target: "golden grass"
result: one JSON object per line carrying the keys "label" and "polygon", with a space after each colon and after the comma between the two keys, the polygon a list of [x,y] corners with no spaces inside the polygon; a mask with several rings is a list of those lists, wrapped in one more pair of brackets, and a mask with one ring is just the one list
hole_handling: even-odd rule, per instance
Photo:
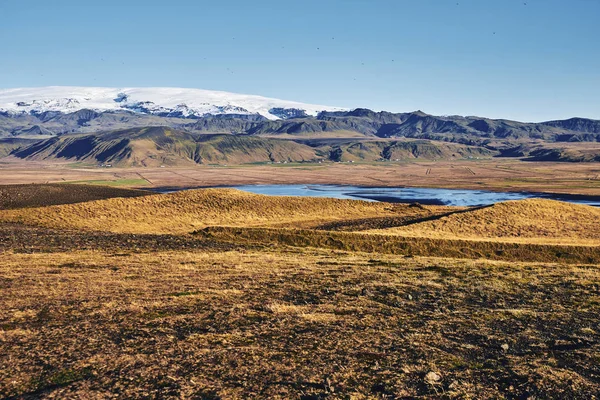
{"label": "golden grass", "polygon": [[277,197],[252,194],[233,189],[201,189],[168,194],[161,194],[132,199],[117,198],[70,205],[64,205],[24,210],[0,211],[0,222],[15,222],[52,228],[61,228],[106,231],[122,233],[188,233],[194,230],[213,225],[256,226],[304,226],[338,220],[369,217],[393,216],[399,214],[391,204],[321,198]]}
{"label": "golden grass", "polygon": [[[600,390],[596,375],[600,352],[600,337],[597,326],[600,309],[599,266],[512,263],[394,256],[307,249],[301,251],[274,249],[259,251],[249,249],[223,252],[158,252],[126,255],[93,251],[44,254],[3,254],[0,261],[0,398],[185,398],[228,399],[355,398],[359,399],[410,398],[453,398],[586,398]],[[427,380],[433,370],[440,378],[432,384]]]}
{"label": "golden grass", "polygon": [[409,256],[428,256],[494,260],[540,262],[585,263],[600,264],[600,246],[551,244],[541,243],[518,243],[495,240],[469,240],[417,237],[350,232],[333,232],[299,229],[275,228],[219,227],[209,227],[196,232],[198,236],[207,239],[221,240],[230,243],[253,243],[265,245],[279,244],[285,246],[325,248],[348,251],[381,254],[393,254]]}
{"label": "golden grass", "polygon": [[[345,246],[340,248],[364,251],[389,251],[393,243],[403,243],[402,248],[417,249],[416,254],[458,257],[462,253],[471,258],[477,256],[488,257],[502,247],[490,242],[579,246],[600,246],[600,210],[593,207],[549,200],[533,199],[505,202],[477,209],[425,206],[398,205],[339,199],[256,195],[233,189],[200,189],[168,194],[161,194],[135,198],[114,198],[83,203],[0,211],[0,222],[18,223],[57,229],[69,229],[140,234],[186,234],[209,227],[264,228],[281,228],[281,231],[247,231],[241,235],[248,235],[259,241],[261,233],[279,243],[279,232],[287,237],[294,236],[293,244],[331,247],[332,237],[307,229],[355,231],[363,234],[345,237]],[[419,239],[434,239],[439,248],[424,240]],[[465,246],[465,241],[485,243]],[[295,233],[287,232],[291,229],[304,229]],[[541,260],[528,255],[525,259]],[[235,242],[236,237],[228,237],[229,241]],[[467,247],[477,250],[462,251]],[[507,259],[504,252],[500,259]],[[222,231],[221,236],[229,236]]]}
{"label": "golden grass", "polygon": [[543,199],[528,199],[498,203],[492,206],[454,214],[432,220],[406,226],[387,229],[370,230],[369,232],[378,234],[453,239],[486,240],[490,239],[513,242],[528,243],[575,244],[590,245],[600,245],[600,209],[594,207]]}

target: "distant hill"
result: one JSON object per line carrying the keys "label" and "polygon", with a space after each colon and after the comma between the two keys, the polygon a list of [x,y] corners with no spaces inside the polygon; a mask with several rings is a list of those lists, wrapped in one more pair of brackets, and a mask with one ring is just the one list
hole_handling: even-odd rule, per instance
{"label": "distant hill", "polygon": [[199,163],[213,164],[265,162],[302,161],[314,160],[318,158],[314,149],[291,141],[227,135],[197,135],[165,127],[149,127],[123,130],[100,134],[65,135],[40,141],[12,152],[15,157],[36,160],[64,159],[88,163],[109,164],[115,166],[168,166],[187,165]]}
{"label": "distant hill", "polygon": [[44,130],[44,134],[59,135],[77,133],[94,133],[103,131],[152,126],[176,126],[191,122],[182,118],[171,118],[120,111],[114,111],[98,112],[84,109],[70,113],[51,111],[40,113],[25,113],[17,114],[0,111],[0,137],[15,137],[27,134],[27,130],[37,127]]}
{"label": "distant hill", "polygon": [[497,153],[482,147],[472,146],[428,140],[404,140],[381,140],[359,141],[347,141],[339,144],[335,143],[325,148],[329,153],[329,160],[345,162],[348,161],[401,161],[414,159],[429,160],[473,158],[489,158]]}
{"label": "distant hill", "polygon": [[59,135],[78,133],[91,133],[154,126],[164,126],[192,133],[211,134],[215,133],[232,134],[245,134],[257,136],[306,137],[347,137],[414,138],[447,141],[465,144],[485,146],[493,150],[509,147],[518,142],[537,140],[552,142],[600,142],[600,121],[579,119],[541,123],[529,123],[473,117],[447,116],[443,117],[429,115],[422,112],[402,113],[374,112],[363,108],[347,112],[323,112],[317,115],[298,118],[291,112],[292,118],[269,120],[259,115],[243,115],[237,114],[211,115],[199,118],[169,117],[118,110],[102,112],[82,110],[67,114],[55,112],[13,114],[0,112],[0,137],[18,137]]}
{"label": "distant hill", "polygon": [[551,143],[539,142],[517,144],[501,150],[500,157],[520,157],[528,161],[542,161],[565,162],[600,162],[600,142],[559,142]]}
{"label": "distant hill", "polygon": [[[428,160],[491,157],[495,152],[481,147],[436,141],[404,139],[400,140],[385,140],[376,138],[361,141],[352,139],[310,140],[290,140],[249,135],[208,134],[197,134],[165,127],[145,127],[94,134],[61,135],[34,142],[27,141],[20,147],[7,147],[6,153],[22,159],[37,160],[67,160],[93,164],[109,164],[113,166],[139,166],[148,167],[202,164],[233,164],[331,161],[338,162],[421,159]],[[19,143],[18,139],[10,139]]]}
{"label": "distant hill", "polygon": [[13,152],[20,148],[26,147],[32,144],[37,142],[39,140],[25,139],[17,137],[12,137],[10,138],[0,138],[0,157],[4,157],[9,155]]}
{"label": "distant hill", "polygon": [[543,123],[545,125],[577,132],[588,133],[600,133],[600,121],[587,119],[583,118],[573,118],[565,120],[551,121]]}
{"label": "distant hill", "polygon": [[590,150],[565,147],[566,148],[542,148],[544,147],[531,151],[525,160],[530,161],[549,161],[572,162],[600,162],[600,148],[588,149]]}

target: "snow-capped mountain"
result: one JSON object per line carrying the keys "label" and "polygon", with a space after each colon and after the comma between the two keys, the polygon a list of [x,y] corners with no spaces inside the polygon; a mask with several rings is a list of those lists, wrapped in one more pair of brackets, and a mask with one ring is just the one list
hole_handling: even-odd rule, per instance
{"label": "snow-capped mountain", "polygon": [[196,89],[172,88],[109,88],[87,87],[41,87],[39,88],[21,88],[0,90],[0,111],[12,114],[37,114],[48,112],[72,113],[84,109],[101,112],[108,111],[129,111],[137,113],[174,117],[197,118],[209,115],[231,114],[244,115],[258,114],[270,120],[303,116],[313,116],[322,111],[343,111],[341,108],[295,102],[257,96]]}

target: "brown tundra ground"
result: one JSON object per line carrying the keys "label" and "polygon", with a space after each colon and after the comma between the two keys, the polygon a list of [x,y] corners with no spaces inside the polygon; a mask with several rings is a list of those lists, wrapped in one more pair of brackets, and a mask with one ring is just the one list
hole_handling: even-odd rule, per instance
{"label": "brown tundra ground", "polygon": [[[494,208],[474,210],[323,199],[268,198],[229,190],[214,190],[138,197],[140,192],[91,190],[86,200],[84,186],[65,185],[56,193],[56,186],[37,188],[51,206],[40,208],[39,196],[18,202],[5,198],[0,222],[0,399],[56,398],[345,399],[467,398],[478,399],[593,399],[600,391],[600,236],[589,226],[600,226],[598,209],[555,202],[508,202]],[[470,238],[481,233],[476,218],[494,227],[497,237]],[[441,224],[436,240],[423,237],[424,229],[434,223]],[[572,224],[543,225],[550,212]],[[508,234],[517,230],[526,233],[516,241]],[[20,186],[14,194],[30,193],[34,189]]]}

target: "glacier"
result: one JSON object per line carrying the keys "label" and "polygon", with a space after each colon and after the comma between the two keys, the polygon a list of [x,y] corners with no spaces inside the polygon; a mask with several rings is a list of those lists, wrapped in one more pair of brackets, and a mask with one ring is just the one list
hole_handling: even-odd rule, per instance
{"label": "glacier", "polygon": [[288,115],[304,114],[315,117],[320,111],[346,111],[343,108],[289,101],[253,95],[239,94],[227,92],[197,89],[158,87],[154,88],[116,88],[61,86],[49,87],[0,89],[0,112],[11,114],[40,114],[46,112],[72,113],[84,109],[100,112],[113,111],[127,111],[137,113],[188,118],[200,118],[205,116],[226,114],[247,115],[257,114],[271,120],[281,119]]}

